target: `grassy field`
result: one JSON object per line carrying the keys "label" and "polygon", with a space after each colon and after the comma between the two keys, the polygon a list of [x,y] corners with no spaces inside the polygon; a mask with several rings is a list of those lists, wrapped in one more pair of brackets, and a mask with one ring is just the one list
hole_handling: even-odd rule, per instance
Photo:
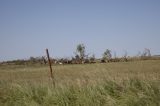
{"label": "grassy field", "polygon": [[59,65],[53,66],[54,75],[56,84],[54,88],[52,81],[49,77],[50,75],[48,66],[43,66],[37,65],[33,66],[17,65],[6,65],[0,66],[0,106],[40,106],[38,105],[45,106],[160,106],[160,60],[149,60],[145,61],[125,62],[112,63],[98,64],[70,65]]}

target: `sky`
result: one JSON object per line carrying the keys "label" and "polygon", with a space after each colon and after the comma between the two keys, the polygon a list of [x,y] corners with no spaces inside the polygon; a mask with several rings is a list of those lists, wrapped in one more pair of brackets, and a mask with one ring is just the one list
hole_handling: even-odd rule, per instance
{"label": "sky", "polygon": [[51,56],[56,58],[61,57],[69,57],[73,56],[77,45],[83,43],[86,47],[86,53],[95,54],[96,57],[101,57],[103,53],[106,49],[110,49],[112,52],[118,56],[123,56],[126,50],[129,56],[134,56],[141,52],[146,48],[150,49],[152,55],[160,54],[160,0],[0,0],[0,61],[12,60],[17,59],[24,59],[28,58],[32,56],[36,57],[45,55],[45,49],[48,48]]}

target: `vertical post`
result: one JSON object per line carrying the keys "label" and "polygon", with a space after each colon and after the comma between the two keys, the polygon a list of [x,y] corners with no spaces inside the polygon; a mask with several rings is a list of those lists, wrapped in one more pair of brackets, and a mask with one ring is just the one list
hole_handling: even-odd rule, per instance
{"label": "vertical post", "polygon": [[50,69],[50,73],[52,81],[53,81],[53,85],[55,86],[55,83],[53,73],[52,69],[51,62],[48,50],[47,48],[46,51],[47,56]]}

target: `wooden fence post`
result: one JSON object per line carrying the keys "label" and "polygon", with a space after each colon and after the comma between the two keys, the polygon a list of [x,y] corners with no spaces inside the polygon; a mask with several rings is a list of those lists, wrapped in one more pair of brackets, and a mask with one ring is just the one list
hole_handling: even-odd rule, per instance
{"label": "wooden fence post", "polygon": [[46,51],[47,56],[50,69],[50,76],[53,82],[54,87],[55,85],[55,84],[53,72],[51,64],[51,62],[48,50],[47,48]]}

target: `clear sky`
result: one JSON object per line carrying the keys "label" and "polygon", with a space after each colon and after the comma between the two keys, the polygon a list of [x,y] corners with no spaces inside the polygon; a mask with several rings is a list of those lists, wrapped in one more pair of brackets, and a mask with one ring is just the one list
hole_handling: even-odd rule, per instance
{"label": "clear sky", "polygon": [[149,48],[152,54],[160,54],[160,0],[0,0],[0,61],[16,59],[23,59],[27,58],[31,56],[40,56],[45,55],[45,48],[48,48],[51,56],[58,57],[69,57],[73,56],[77,44],[84,43],[86,46],[87,53],[94,53],[97,57],[101,57],[102,54],[107,48],[112,50],[112,53],[116,52],[116,54],[120,56],[124,54],[124,51],[127,51],[130,56],[136,55],[139,51],[143,51],[144,48]]}

